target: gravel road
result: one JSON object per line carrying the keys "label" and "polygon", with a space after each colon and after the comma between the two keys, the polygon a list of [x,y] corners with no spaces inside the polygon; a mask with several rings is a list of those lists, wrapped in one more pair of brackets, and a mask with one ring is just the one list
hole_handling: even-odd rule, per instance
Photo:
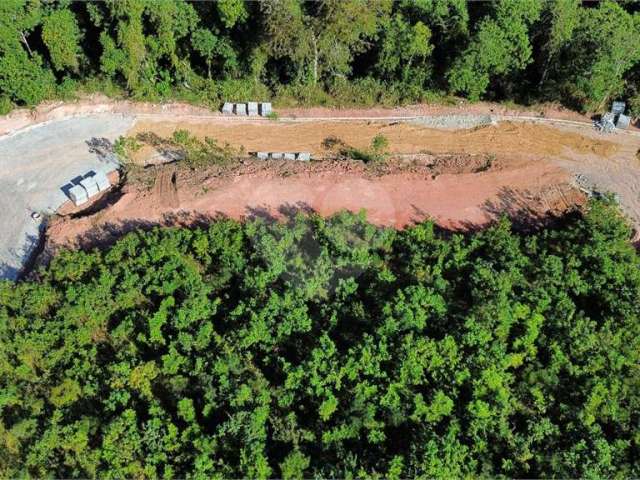
{"label": "gravel road", "polygon": [[[109,114],[67,119],[31,127],[12,135],[0,138],[0,219],[2,226],[0,230],[0,279],[15,279],[38,243],[43,216],[54,211],[68,199],[62,188],[74,178],[92,171],[110,172],[117,166],[111,161],[105,160],[90,152],[86,141],[94,137],[104,137],[113,140],[127,131],[133,123],[133,117]],[[42,214],[39,220],[34,220],[31,215],[35,212]]]}

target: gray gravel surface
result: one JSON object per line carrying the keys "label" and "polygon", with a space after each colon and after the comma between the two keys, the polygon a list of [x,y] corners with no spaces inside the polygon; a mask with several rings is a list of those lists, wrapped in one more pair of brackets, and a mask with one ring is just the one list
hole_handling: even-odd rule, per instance
{"label": "gray gravel surface", "polygon": [[[33,250],[37,246],[43,219],[47,213],[51,213],[68,200],[62,188],[77,176],[86,175],[90,170],[108,172],[114,170],[117,165],[112,158],[102,158],[98,155],[90,152],[86,141],[94,137],[104,137],[113,140],[126,132],[133,122],[133,117],[109,114],[71,118],[35,126],[7,137],[0,138],[0,224],[0,278],[15,279]],[[34,212],[41,213],[40,219],[31,218]]]}

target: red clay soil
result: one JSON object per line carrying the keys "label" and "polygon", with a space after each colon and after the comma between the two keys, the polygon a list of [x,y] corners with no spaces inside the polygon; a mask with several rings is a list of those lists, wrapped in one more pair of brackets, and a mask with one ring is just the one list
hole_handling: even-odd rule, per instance
{"label": "red clay soil", "polygon": [[311,211],[327,216],[345,209],[355,212],[365,209],[369,220],[375,224],[400,228],[415,222],[431,218],[443,227],[464,230],[482,226],[504,213],[523,219],[537,220],[548,214],[557,214],[583,202],[583,197],[568,186],[566,172],[544,160],[513,168],[498,168],[476,173],[450,173],[434,176],[428,168],[415,167],[413,172],[390,173],[379,176],[366,174],[359,168],[336,168],[323,171],[298,171],[286,177],[281,170],[277,176],[262,164],[257,167],[250,162],[231,176],[203,178],[182,171],[177,173],[178,204],[177,194],[166,192],[172,187],[165,167],[160,167],[155,186],[150,189],[126,184],[119,199],[114,205],[97,213],[79,218],[61,217],[53,220],[47,232],[47,251],[51,252],[61,246],[88,248],[103,242],[109,242],[128,230],[158,224],[166,225],[187,224],[223,216],[239,219],[266,216],[280,218],[296,210]]}

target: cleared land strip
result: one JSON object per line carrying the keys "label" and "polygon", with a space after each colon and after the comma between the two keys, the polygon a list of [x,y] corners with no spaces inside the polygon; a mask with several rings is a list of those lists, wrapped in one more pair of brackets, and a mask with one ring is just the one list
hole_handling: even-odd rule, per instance
{"label": "cleared land strip", "polygon": [[[66,200],[60,187],[74,177],[94,168],[105,168],[103,161],[90,152],[85,142],[92,137],[106,137],[113,140],[128,131],[135,122],[168,123],[172,120],[185,121],[185,129],[196,123],[220,130],[235,125],[246,132],[257,127],[255,140],[270,138],[266,131],[275,128],[293,128],[297,125],[310,125],[314,131],[317,125],[328,124],[345,125],[344,131],[362,130],[361,142],[369,138],[369,122],[390,129],[391,147],[398,154],[434,149],[441,152],[468,151],[466,144],[472,134],[450,129],[431,136],[427,131],[442,127],[442,117],[468,123],[476,117],[481,124],[499,123],[500,127],[490,126],[481,150],[488,153],[506,135],[513,135],[513,145],[500,153],[505,157],[529,154],[528,162],[536,162],[536,154],[545,160],[540,165],[561,167],[568,174],[582,173],[603,189],[620,193],[623,207],[635,222],[640,225],[640,209],[637,187],[640,183],[640,167],[634,153],[640,148],[639,131],[627,131],[622,134],[602,135],[594,131],[591,122],[519,115],[476,113],[468,114],[460,113],[437,115],[355,115],[351,117],[294,115],[275,121],[250,117],[233,117],[211,114],[141,112],[93,113],[78,108],[67,118],[59,118],[63,112],[57,111],[43,123],[28,126],[22,118],[18,123],[0,120],[0,132],[14,125],[22,124],[0,138],[0,221],[6,226],[0,236],[0,277],[15,278],[37,242],[41,223],[30,217],[33,211],[50,212]],[[466,179],[444,176],[436,182],[412,180],[408,183],[389,183],[390,195],[397,204],[403,190],[409,188],[418,193],[416,197],[423,205],[412,205],[420,215],[410,215],[402,209],[391,223],[400,225],[405,219],[439,218],[445,223],[464,225],[465,214],[481,220],[477,202],[487,206],[491,204],[504,209],[532,198],[525,185],[518,185],[519,192],[509,192],[508,185],[503,185],[501,197],[489,188],[491,199],[468,196],[477,203],[463,205],[446,193],[450,191],[464,197],[466,191],[445,187],[459,185],[472,188],[479,182],[489,181],[490,175],[468,173]],[[307,188],[296,179],[263,179],[257,177],[247,180],[254,189],[262,185],[271,185],[275,191],[305,193],[297,187]],[[342,201],[319,204],[318,211],[329,212],[343,206],[356,209],[353,198],[364,198],[351,186],[336,196]],[[549,141],[540,139],[554,148],[550,151],[540,152],[539,131],[511,130],[510,123],[539,125],[554,133]],[[201,200],[224,204],[224,197],[238,203],[245,200],[241,193],[234,197],[233,182],[223,185],[210,185],[228,196]],[[182,207],[183,191],[179,191],[180,204],[172,185],[170,198],[161,207],[170,213]],[[592,146],[603,142],[618,145],[610,155]],[[553,183],[564,193],[563,183],[554,176]],[[277,210],[278,198],[272,197],[270,206]],[[295,194],[286,194],[286,201],[295,202]],[[532,184],[537,181],[535,172],[529,172]],[[352,176],[350,182],[359,185],[358,175]],[[316,146],[320,141],[314,137],[307,140]],[[578,142],[566,142],[577,135],[581,136]],[[400,128],[392,127],[395,121],[406,126]],[[207,205],[207,211],[215,211],[215,205]],[[237,209],[244,211],[248,205],[239,205]],[[403,129],[411,130],[403,139]],[[429,188],[441,193],[428,194]],[[190,193],[186,191],[187,208]],[[460,136],[457,143],[450,140]],[[372,196],[379,190],[374,186]]]}

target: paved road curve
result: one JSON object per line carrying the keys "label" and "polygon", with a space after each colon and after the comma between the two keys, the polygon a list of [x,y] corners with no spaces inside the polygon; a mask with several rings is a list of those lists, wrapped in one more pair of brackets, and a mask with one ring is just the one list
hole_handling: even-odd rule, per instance
{"label": "paved road curve", "polygon": [[40,222],[32,219],[31,212],[49,213],[54,211],[68,199],[60,188],[77,176],[85,174],[91,170],[107,172],[115,169],[115,164],[104,160],[90,152],[86,141],[94,137],[105,137],[112,140],[125,133],[133,123],[133,117],[107,114],[66,119],[36,126],[8,137],[0,138],[0,279],[15,279],[37,243],[41,226]]}

